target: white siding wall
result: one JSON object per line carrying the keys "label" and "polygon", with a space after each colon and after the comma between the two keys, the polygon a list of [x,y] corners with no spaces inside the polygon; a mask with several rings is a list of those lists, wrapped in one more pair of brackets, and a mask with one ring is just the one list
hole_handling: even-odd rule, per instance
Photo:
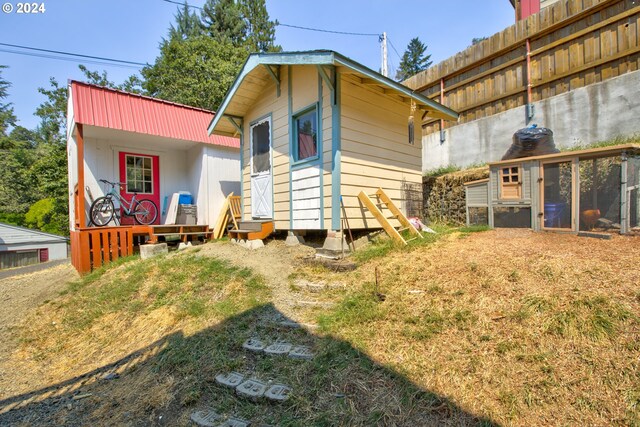
{"label": "white siding wall", "polygon": [[205,178],[203,181],[206,183],[206,192],[208,199],[208,205],[205,213],[206,223],[213,227],[216,223],[225,198],[232,192],[236,195],[241,195],[240,182],[240,170],[239,151],[210,145],[205,147],[205,167],[201,170]]}
{"label": "white siding wall", "polygon": [[[110,181],[119,181],[119,151],[130,152],[159,156],[160,182],[160,201],[159,212],[163,212],[165,197],[179,191],[189,191],[189,180],[187,170],[187,150],[150,150],[147,145],[135,142],[135,134],[126,144],[119,140],[115,141],[85,137],[85,186],[89,187],[93,199],[104,195],[104,186],[97,180],[106,179]],[[87,193],[87,202],[85,208],[88,224],[89,196]]]}
{"label": "white siding wall", "polygon": [[320,229],[320,210],[321,206],[320,191],[320,168],[318,165],[292,171],[291,177],[292,193],[292,203],[293,229]]}
{"label": "white siding wall", "polygon": [[199,145],[193,147],[187,151],[186,163],[188,184],[188,190],[191,194],[193,198],[193,203],[197,205],[197,224],[202,225],[207,224],[207,220],[208,200],[206,186],[206,174],[203,168],[205,152],[205,148]]}

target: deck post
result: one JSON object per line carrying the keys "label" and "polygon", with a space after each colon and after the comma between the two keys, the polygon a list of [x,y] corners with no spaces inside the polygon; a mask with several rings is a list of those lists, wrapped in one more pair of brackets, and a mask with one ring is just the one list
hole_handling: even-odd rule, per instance
{"label": "deck post", "polygon": [[78,210],[79,214],[79,218],[77,218],[79,224],[79,228],[83,228],[87,227],[86,220],[85,193],[84,164],[84,149],[83,124],[76,124],[77,152],[78,183],[78,202],[80,205]]}

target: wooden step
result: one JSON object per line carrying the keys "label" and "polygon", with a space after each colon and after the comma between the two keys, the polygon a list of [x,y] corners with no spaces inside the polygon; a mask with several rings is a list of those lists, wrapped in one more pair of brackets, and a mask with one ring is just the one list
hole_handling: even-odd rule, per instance
{"label": "wooden step", "polygon": [[[268,221],[260,220],[262,221],[242,221],[237,224],[242,228],[229,230],[229,235],[231,238],[235,238],[251,240],[261,240],[269,236],[274,230],[274,222],[270,220]],[[257,224],[261,227],[256,230],[253,224]],[[247,228],[247,223],[251,223],[251,228]]]}
{"label": "wooden step", "polygon": [[[238,229],[254,231],[258,231],[262,230],[262,224],[266,221],[239,221],[237,222],[238,226]],[[265,222],[269,222],[271,221],[267,221]]]}

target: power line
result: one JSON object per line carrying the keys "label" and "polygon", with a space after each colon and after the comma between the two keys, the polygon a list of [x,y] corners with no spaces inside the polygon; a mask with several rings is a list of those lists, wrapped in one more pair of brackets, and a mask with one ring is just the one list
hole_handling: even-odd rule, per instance
{"label": "power line", "polygon": [[77,59],[69,57],[56,56],[33,52],[28,52],[18,51],[0,48],[0,52],[15,54],[34,57],[38,57],[48,59],[53,59],[60,60],[77,63],[81,62],[85,64],[101,65],[118,67],[122,68],[139,69],[140,67],[132,65],[122,64],[116,63],[104,62],[92,60],[85,60],[81,61]]}
{"label": "power line", "polygon": [[98,60],[102,61],[113,62],[123,64],[141,66],[145,66],[148,64],[136,62],[116,59],[103,57],[94,56],[79,54],[68,52],[51,50],[11,44],[5,43],[0,42],[0,46],[4,46],[23,49],[41,52],[51,53],[70,56]]}
{"label": "power line", "polygon": [[389,43],[396,54],[401,61],[403,59],[389,38],[386,39],[390,42]]}
{"label": "power line", "polygon": [[286,27],[305,30],[312,31],[328,33],[347,35],[360,36],[373,36],[378,37],[381,35],[377,33],[361,33],[349,32],[329,30],[313,28],[293,25],[285,24],[276,21],[276,25]]}
{"label": "power line", "polygon": [[[173,4],[184,6],[186,2],[181,2],[170,0],[162,0],[162,1]],[[192,5],[187,4],[187,7],[196,9],[203,10],[203,8],[198,6]]]}
{"label": "power line", "polygon": [[[276,21],[276,25],[286,27],[304,30],[319,32],[338,34],[346,35],[361,36],[374,36],[378,37],[381,35],[377,33],[360,33],[340,31],[321,29],[287,24],[281,23]],[[181,2],[173,0],[160,0],[168,3],[183,6],[185,5],[185,2]],[[191,5],[187,3],[187,7],[196,9],[203,10],[203,7]]]}

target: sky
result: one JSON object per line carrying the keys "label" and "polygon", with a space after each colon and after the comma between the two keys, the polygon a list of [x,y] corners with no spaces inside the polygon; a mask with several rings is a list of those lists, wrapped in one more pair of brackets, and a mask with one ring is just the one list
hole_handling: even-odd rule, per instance
{"label": "sky", "polygon": [[[435,65],[469,46],[473,38],[491,36],[514,23],[514,12],[509,0],[407,0],[403,1],[363,0],[266,0],[270,18],[284,24],[337,31],[376,34],[386,32],[390,43],[388,51],[390,76],[394,76],[402,54],[411,39],[417,37],[428,46],[427,51]],[[0,43],[17,45],[143,63],[153,63],[159,52],[159,44],[172,23],[178,6],[163,0],[45,0],[36,3],[44,5],[44,12],[27,14],[18,12],[19,2],[14,0],[0,0]],[[10,82],[9,97],[2,102],[12,102],[19,125],[34,129],[40,121],[33,113],[46,98],[37,92],[38,87],[49,87],[50,77],[65,85],[68,79],[82,79],[83,75],[77,65],[82,62],[92,71],[107,71],[109,80],[120,83],[141,68],[92,63],[88,60],[59,60],[12,53],[26,50],[0,45],[0,65],[9,66],[2,71],[2,78]],[[303,30],[278,25],[275,40],[286,51],[325,49],[334,50],[374,70],[380,70],[381,56],[378,36],[355,36]],[[190,0],[189,5],[202,6],[206,0]]]}

